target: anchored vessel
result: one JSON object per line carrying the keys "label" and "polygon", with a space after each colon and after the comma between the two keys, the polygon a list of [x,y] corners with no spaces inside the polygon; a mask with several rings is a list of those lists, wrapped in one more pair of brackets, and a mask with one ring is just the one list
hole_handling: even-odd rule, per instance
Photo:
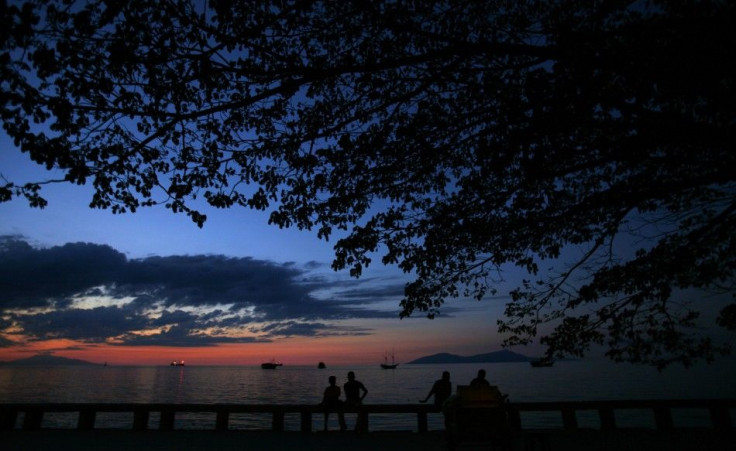
{"label": "anchored vessel", "polygon": [[266,362],[261,364],[261,368],[264,369],[275,369],[280,366],[282,366],[282,363],[274,361],[270,361],[272,362]]}
{"label": "anchored vessel", "polygon": [[530,361],[530,365],[533,367],[550,367],[554,364],[554,360],[544,359],[537,359],[539,360],[534,360]]}
{"label": "anchored vessel", "polygon": [[389,354],[387,351],[384,355],[384,363],[380,364],[381,368],[386,369],[395,369],[399,364],[394,362],[394,357],[393,350],[390,355],[391,361],[391,363],[389,363]]}

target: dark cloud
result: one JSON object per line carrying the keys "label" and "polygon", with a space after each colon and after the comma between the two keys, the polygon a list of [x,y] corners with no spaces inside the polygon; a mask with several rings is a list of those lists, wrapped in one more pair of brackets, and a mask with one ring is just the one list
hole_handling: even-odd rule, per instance
{"label": "dark cloud", "polygon": [[370,329],[350,327],[337,327],[331,324],[321,323],[310,323],[294,321],[288,321],[279,323],[273,323],[258,329],[259,332],[264,332],[266,336],[277,336],[281,337],[300,336],[339,336],[348,335],[352,336],[361,335],[367,335],[371,333]]}
{"label": "dark cloud", "polygon": [[197,315],[179,310],[173,312],[165,311],[162,313],[160,317],[155,319],[151,321],[151,325],[155,327],[166,326],[172,324],[189,324],[193,323],[197,321]]}
{"label": "dark cloud", "polygon": [[[375,279],[365,279],[357,283],[348,283],[335,294],[342,300],[347,301],[351,304],[358,305],[375,304],[377,301],[386,300],[396,301],[402,298],[404,294],[404,283],[395,283],[382,285],[383,282]],[[398,311],[398,303],[396,302],[394,306],[394,310]]]}
{"label": "dark cloud", "polygon": [[[365,330],[338,328],[333,321],[358,318],[395,318],[397,313],[380,309],[377,303],[391,298],[397,306],[402,293],[398,285],[383,287],[369,283],[350,280],[335,281],[309,271],[325,266],[314,261],[302,267],[292,263],[282,264],[250,258],[234,258],[218,255],[151,257],[132,259],[108,246],[86,243],[74,243],[48,248],[35,248],[19,237],[0,237],[0,313],[0,333],[13,325],[37,340],[60,337],[96,343],[115,338],[116,343],[139,345],[204,346],[220,343],[250,342],[282,336],[321,336],[333,334],[366,334]],[[81,308],[77,301],[86,297],[104,297],[118,300],[114,305]],[[259,338],[233,336],[226,331],[258,323]]]}
{"label": "dark cloud", "polygon": [[132,330],[138,330],[149,326],[149,321],[145,316],[135,314],[118,307],[99,307],[92,309],[61,309],[46,313],[29,315],[15,315],[15,319],[21,324],[25,332],[40,339],[57,338],[65,338],[95,342],[102,342],[108,337],[114,337]]}
{"label": "dark cloud", "polygon": [[62,299],[86,289],[113,282],[116,276],[126,265],[126,257],[110,247],[83,243],[74,243],[46,249],[36,249],[26,242],[14,237],[0,237],[0,287],[1,293],[0,304],[3,308],[12,307],[34,307],[47,306],[52,299]]}
{"label": "dark cloud", "polygon": [[268,342],[272,340],[256,337],[238,337],[214,336],[201,333],[192,333],[189,327],[176,325],[167,331],[162,330],[158,333],[147,335],[129,335],[124,337],[119,341],[112,344],[117,344],[129,346],[162,346],[185,347],[202,347],[213,346],[225,343],[245,343]]}

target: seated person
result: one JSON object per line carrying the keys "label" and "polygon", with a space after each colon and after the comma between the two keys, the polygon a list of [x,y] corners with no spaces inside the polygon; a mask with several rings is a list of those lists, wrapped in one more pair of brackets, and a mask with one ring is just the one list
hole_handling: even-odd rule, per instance
{"label": "seated person", "polygon": [[490,385],[486,378],[486,371],[482,369],[481,368],[478,372],[477,377],[473,379],[470,383],[470,387],[476,388],[481,387],[489,387]]}
{"label": "seated person", "polygon": [[322,402],[319,404],[324,407],[324,430],[328,431],[328,418],[330,412],[335,412],[338,414],[338,418],[341,432],[342,431],[346,430],[344,415],[343,411],[344,407],[344,402],[339,399],[341,395],[341,391],[340,387],[336,385],[336,377],[331,375],[328,379],[329,385],[324,392]]}
{"label": "seated person", "polygon": [[456,402],[459,407],[495,407],[500,406],[504,403],[506,396],[501,393],[497,386],[484,386],[476,387],[464,385],[457,385],[457,393],[458,399]]}

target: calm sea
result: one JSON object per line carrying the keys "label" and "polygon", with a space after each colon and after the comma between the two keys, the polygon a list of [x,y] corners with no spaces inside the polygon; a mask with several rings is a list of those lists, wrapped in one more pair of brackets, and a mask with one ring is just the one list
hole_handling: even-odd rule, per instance
{"label": "calm sea", "polygon": [[[660,373],[651,368],[592,361],[562,361],[549,368],[533,368],[527,363],[431,365],[400,365],[396,370],[384,370],[376,366],[337,366],[320,369],[304,366],[284,366],[274,370],[263,370],[258,367],[178,367],[86,366],[13,368],[0,366],[0,402],[195,403],[261,403],[268,404],[319,403],[329,375],[337,376],[339,385],[345,382],[347,371],[353,370],[369,391],[364,403],[414,403],[425,397],[431,386],[444,370],[450,371],[453,385],[469,383],[481,367],[487,371],[489,380],[516,402],[537,401],[647,399],[736,398],[736,362],[725,362],[688,369],[672,368]],[[387,417],[371,416],[371,429],[414,429],[416,419],[410,416]],[[243,415],[241,419],[234,414],[230,424],[234,429],[269,427],[271,416]],[[560,414],[536,414],[522,417],[525,427],[561,426]],[[708,426],[708,412],[676,412],[674,414],[676,425]],[[212,416],[189,414],[177,418],[177,427],[188,428],[208,427],[215,422]],[[616,419],[623,426],[653,426],[654,421],[649,412],[633,412]],[[44,426],[73,427],[77,417],[65,414],[53,414],[46,417]],[[101,414],[97,421],[108,427],[123,427],[129,420],[112,414]],[[589,415],[579,413],[578,420],[583,427],[598,427],[595,411]],[[298,429],[299,419],[286,417],[286,429]],[[441,428],[440,414],[430,419],[430,428]],[[315,428],[321,428],[322,419],[315,417]]]}

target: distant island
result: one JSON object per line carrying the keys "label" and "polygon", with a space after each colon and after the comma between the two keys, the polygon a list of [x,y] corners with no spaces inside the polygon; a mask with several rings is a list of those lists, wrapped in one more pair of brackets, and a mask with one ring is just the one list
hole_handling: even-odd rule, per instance
{"label": "distant island", "polygon": [[0,366],[82,366],[97,365],[97,364],[84,360],[61,357],[50,355],[37,355],[27,358],[4,362],[0,362]]}
{"label": "distant island", "polygon": [[524,355],[507,350],[498,351],[470,356],[462,356],[446,353],[440,353],[420,358],[406,363],[411,364],[445,364],[468,363],[494,363],[517,362],[528,362],[536,359]]}

